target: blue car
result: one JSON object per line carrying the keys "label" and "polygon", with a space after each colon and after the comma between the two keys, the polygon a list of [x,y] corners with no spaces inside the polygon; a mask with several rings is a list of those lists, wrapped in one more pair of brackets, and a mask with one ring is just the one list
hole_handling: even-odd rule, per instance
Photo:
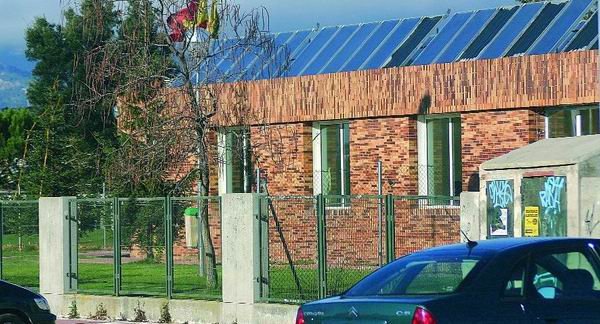
{"label": "blue car", "polygon": [[51,313],[49,305],[46,299],[40,295],[22,287],[0,280],[0,324],[54,324],[56,320],[56,316]]}
{"label": "blue car", "polygon": [[314,323],[325,324],[358,323],[373,324],[411,323],[416,324],[469,323],[579,323],[583,324],[600,323],[600,240],[577,238],[519,238],[490,240],[457,244],[424,250],[401,258],[370,274],[342,295],[304,304],[298,311],[296,324]]}

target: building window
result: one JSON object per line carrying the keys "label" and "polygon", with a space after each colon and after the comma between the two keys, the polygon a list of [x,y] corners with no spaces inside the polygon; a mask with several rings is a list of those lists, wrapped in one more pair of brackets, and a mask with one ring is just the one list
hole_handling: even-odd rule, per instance
{"label": "building window", "polygon": [[461,176],[462,172],[461,153],[461,134],[460,117],[431,117],[420,121],[420,128],[426,128],[418,133],[426,137],[425,141],[421,140],[419,152],[420,166],[419,174],[420,188],[420,194],[432,196],[458,196],[462,190],[462,181]]}
{"label": "building window", "polygon": [[224,145],[219,145],[224,149],[221,155],[223,158],[222,169],[220,183],[221,181],[221,193],[247,193],[252,191],[253,172],[251,155],[250,138],[249,130],[246,128],[229,128],[222,135],[222,141]]}
{"label": "building window", "polygon": [[545,120],[546,128],[546,138],[553,138],[579,136],[585,135],[600,134],[600,108],[596,106],[594,107],[589,107],[562,109],[552,109],[547,111]]}
{"label": "building window", "polygon": [[314,157],[315,183],[315,193],[321,193],[325,195],[350,195],[350,148],[349,123],[343,123],[323,123],[315,124],[314,130],[315,134],[314,148],[313,152],[317,152]]}

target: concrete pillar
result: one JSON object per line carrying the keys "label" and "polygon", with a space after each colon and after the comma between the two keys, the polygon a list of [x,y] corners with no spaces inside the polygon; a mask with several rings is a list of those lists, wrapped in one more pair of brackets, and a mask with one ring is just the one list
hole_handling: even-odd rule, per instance
{"label": "concrete pillar", "polygon": [[260,292],[260,239],[259,194],[226,194],[221,197],[222,209],[222,248],[223,318],[223,322],[251,323],[253,316],[253,304],[258,301]]}
{"label": "concrete pillar", "polygon": [[[71,249],[71,246],[75,247],[77,236],[77,223],[69,219],[69,200],[74,199],[76,197],[41,197],[39,201],[39,253],[40,259],[39,263],[40,271],[40,292],[52,299],[52,295],[61,295],[77,288],[77,279],[70,275],[75,272],[77,262],[77,252],[76,248]],[[70,217],[74,219],[76,210],[74,207]]]}

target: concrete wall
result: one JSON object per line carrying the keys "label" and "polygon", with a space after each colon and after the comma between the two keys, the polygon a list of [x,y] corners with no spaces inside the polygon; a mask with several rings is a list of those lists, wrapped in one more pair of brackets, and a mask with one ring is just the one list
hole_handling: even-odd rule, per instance
{"label": "concrete wall", "polygon": [[293,305],[267,304],[260,304],[246,305],[242,307],[215,301],[189,300],[170,300],[158,298],[117,297],[105,296],[76,295],[45,295],[51,306],[52,311],[60,317],[64,318],[68,316],[72,302],[76,303],[81,318],[90,318],[95,315],[100,304],[106,309],[109,318],[115,320],[125,319],[132,321],[135,317],[135,309],[138,308],[144,311],[149,321],[156,322],[160,319],[161,308],[168,303],[171,316],[174,322],[203,323],[211,324],[218,323],[224,324],[237,323],[276,324],[294,323],[295,318],[298,307]]}
{"label": "concrete wall", "polygon": [[581,181],[580,221],[582,236],[586,236],[599,238],[600,236],[600,177],[583,177]]}
{"label": "concrete wall", "polygon": [[[460,202],[461,206],[460,215],[460,228],[470,240],[477,240],[481,239],[481,222],[479,208],[479,192],[462,192],[460,196]],[[461,240],[464,241],[464,237],[461,236]]]}

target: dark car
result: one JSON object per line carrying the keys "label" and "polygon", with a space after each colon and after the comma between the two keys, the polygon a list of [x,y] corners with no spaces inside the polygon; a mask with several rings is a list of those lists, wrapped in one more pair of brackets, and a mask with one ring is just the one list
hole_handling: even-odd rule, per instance
{"label": "dark car", "polygon": [[47,300],[42,296],[22,287],[0,280],[0,323],[8,323],[21,324],[25,323],[34,324],[55,324],[56,316],[51,313]]}
{"label": "dark car", "polygon": [[382,324],[402,323],[425,324],[462,323],[600,323],[600,240],[576,238],[544,238],[522,239],[501,239],[450,245],[426,250],[403,257],[370,274],[342,295],[304,304],[298,311],[296,324],[312,323],[333,324],[347,323]]}

